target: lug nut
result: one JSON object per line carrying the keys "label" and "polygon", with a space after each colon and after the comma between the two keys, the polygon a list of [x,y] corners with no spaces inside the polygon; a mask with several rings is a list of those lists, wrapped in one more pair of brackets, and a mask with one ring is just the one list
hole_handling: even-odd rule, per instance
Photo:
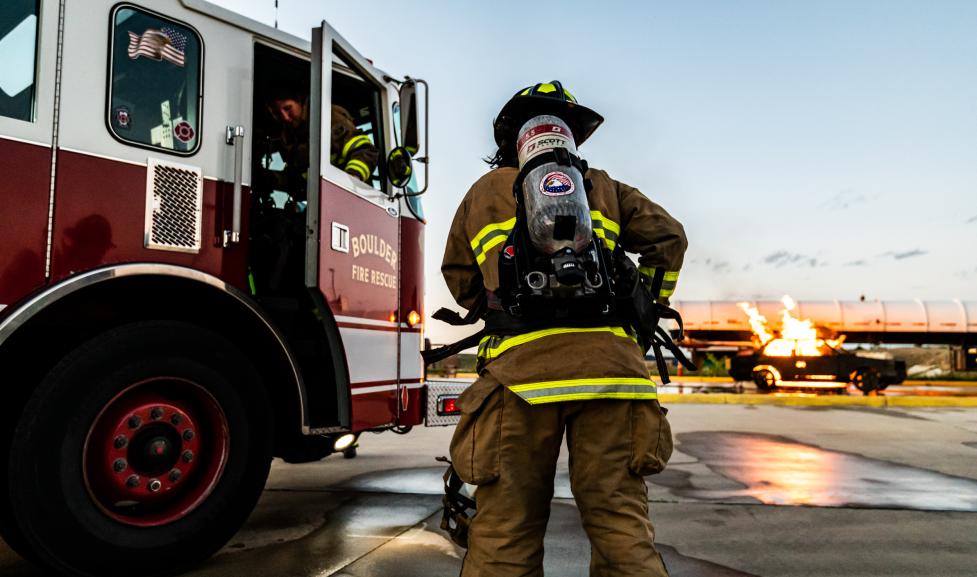
{"label": "lug nut", "polygon": [[179,425],[183,422],[183,418],[182,415],[178,414],[173,414],[170,420],[172,424],[177,426]]}
{"label": "lug nut", "polygon": [[151,479],[148,484],[148,489],[152,492],[158,492],[162,487],[162,483],[157,479]]}
{"label": "lug nut", "polygon": [[130,488],[134,488],[139,486],[140,482],[140,478],[136,475],[132,475],[126,479],[126,486]]}
{"label": "lug nut", "polygon": [[164,416],[164,411],[161,407],[156,407],[151,410],[150,416],[152,420],[159,420]]}
{"label": "lug nut", "polygon": [[131,429],[135,429],[139,428],[142,424],[142,419],[137,415],[132,415],[128,420],[128,427]]}
{"label": "lug nut", "polygon": [[193,430],[192,429],[188,429],[183,432],[183,439],[186,441],[192,441],[195,435]]}
{"label": "lug nut", "polygon": [[123,435],[118,435],[114,440],[114,446],[116,449],[120,449],[124,448],[128,445],[128,441],[127,437]]}
{"label": "lug nut", "polygon": [[183,461],[187,463],[189,463],[193,460],[194,456],[193,452],[189,450],[183,452],[181,456]]}
{"label": "lug nut", "polygon": [[182,477],[182,473],[180,469],[175,468],[170,471],[169,475],[169,479],[173,482],[177,481]]}
{"label": "lug nut", "polygon": [[116,459],[113,463],[113,468],[115,472],[122,472],[128,467],[127,463],[125,459]]}

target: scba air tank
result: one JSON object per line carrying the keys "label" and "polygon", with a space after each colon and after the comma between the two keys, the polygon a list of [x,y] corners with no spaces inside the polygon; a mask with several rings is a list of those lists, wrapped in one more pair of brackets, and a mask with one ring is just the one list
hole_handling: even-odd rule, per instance
{"label": "scba air tank", "polygon": [[[568,248],[578,253],[586,249],[592,240],[592,226],[583,175],[575,165],[557,163],[555,159],[530,169],[523,180],[522,189],[528,232],[534,247],[543,254],[549,256]],[[562,148],[572,155],[577,154],[571,131],[564,121],[554,116],[542,115],[531,119],[522,126],[518,134],[517,149],[520,170],[524,169],[531,160],[541,154]]]}

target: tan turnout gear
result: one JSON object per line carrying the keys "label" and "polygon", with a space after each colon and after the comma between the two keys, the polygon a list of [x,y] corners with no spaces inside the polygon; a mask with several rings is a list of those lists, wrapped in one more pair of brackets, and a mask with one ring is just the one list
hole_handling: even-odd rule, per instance
{"label": "tan turnout gear", "polygon": [[[649,377],[643,354],[630,330],[620,326],[601,327],[555,327],[513,336],[486,335],[481,341],[478,352],[479,370],[485,370],[531,404],[604,398],[629,399],[657,399],[656,385]],[[481,177],[468,192],[456,214],[450,230],[441,270],[453,295],[461,306],[471,309],[482,291],[492,292],[498,288],[498,259],[504,242],[515,223],[515,201],[511,188],[518,172],[515,168],[498,168]],[[687,244],[683,228],[678,221],[636,189],[611,179],[604,171],[592,169],[585,175],[594,183],[588,197],[594,231],[613,249],[619,242],[627,252],[638,254],[641,274],[651,276],[658,267],[665,268],[665,280],[659,295],[664,303],[673,293]]]}
{"label": "tan turnout gear", "polygon": [[[572,319],[558,324],[555,313],[541,324],[519,324],[485,333],[478,346],[478,380],[458,398],[462,415],[449,448],[454,470],[462,481],[476,486],[474,514],[467,524],[468,552],[463,563],[462,577],[541,577],[543,573],[543,541],[553,495],[556,465],[565,434],[570,456],[571,489],[591,545],[590,577],[667,577],[667,570],[655,547],[644,476],[662,471],[672,452],[671,430],[644,361],[644,352],[628,320],[608,314],[608,326],[593,326],[594,319]],[[447,240],[441,271],[453,296],[462,307],[479,314],[486,305],[492,315],[507,315],[500,296],[500,258],[518,258],[519,244],[506,242],[516,225],[516,200],[512,190],[520,171],[506,166],[493,169],[471,187],[457,210]],[[636,189],[611,179],[605,171],[590,169],[583,175],[592,184],[586,194],[593,233],[608,247],[639,255],[639,272],[645,285],[663,305],[674,292],[687,244],[682,224]],[[600,115],[581,106],[558,80],[521,90],[505,106],[494,123],[498,164],[512,164],[514,133],[531,117],[549,113],[568,123],[579,145],[602,122]]]}
{"label": "tan turnout gear", "polygon": [[642,476],[662,471],[672,452],[670,427],[658,402],[604,399],[531,406],[487,374],[466,390],[459,401],[463,414],[452,441],[451,456],[456,473],[465,481],[476,485],[477,510],[468,527],[468,551],[463,566],[461,577],[542,577],[543,541],[554,489],[555,470],[565,431],[571,461],[570,476],[571,488],[591,545],[590,577],[664,577],[668,574],[654,546],[654,529],[649,519],[647,488]]}
{"label": "tan turnout gear", "polygon": [[332,105],[331,114],[331,154],[330,159],[332,164],[365,182],[369,183],[372,174],[377,165],[379,154],[377,147],[373,144],[369,137],[356,128],[353,118],[348,111],[337,105]]}

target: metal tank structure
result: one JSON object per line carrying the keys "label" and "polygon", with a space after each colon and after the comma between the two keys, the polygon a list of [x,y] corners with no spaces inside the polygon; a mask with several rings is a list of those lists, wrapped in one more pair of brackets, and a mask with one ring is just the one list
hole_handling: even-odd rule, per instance
{"label": "metal tank structure", "polygon": [[[796,318],[812,320],[814,325],[845,335],[848,343],[899,344],[943,344],[962,348],[970,368],[977,364],[977,300],[920,300],[896,301],[847,301],[843,300],[797,301],[793,314]],[[781,315],[784,305],[779,301],[771,301],[680,301],[672,304],[683,316],[686,335],[694,341],[711,342],[725,342],[748,341],[752,334],[748,317],[738,304],[744,302],[756,307],[766,318],[771,329],[779,330]]]}

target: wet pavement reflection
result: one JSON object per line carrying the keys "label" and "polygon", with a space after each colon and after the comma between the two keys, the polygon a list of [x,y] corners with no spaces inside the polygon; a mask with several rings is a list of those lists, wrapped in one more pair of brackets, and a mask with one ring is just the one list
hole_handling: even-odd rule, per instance
{"label": "wet pavement reflection", "polygon": [[779,436],[733,432],[691,432],[677,435],[678,449],[700,461],[710,469],[740,486],[727,488],[696,488],[694,476],[673,485],[671,491],[683,497],[720,502],[755,502],[778,505],[891,508],[948,511],[977,511],[977,481],[848,453],[824,449]]}

